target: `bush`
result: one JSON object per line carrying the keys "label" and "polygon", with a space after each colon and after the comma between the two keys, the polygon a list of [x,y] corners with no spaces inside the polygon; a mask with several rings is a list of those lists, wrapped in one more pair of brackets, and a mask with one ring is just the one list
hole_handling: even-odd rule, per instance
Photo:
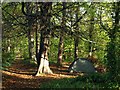
{"label": "bush", "polygon": [[3,69],[6,67],[10,66],[15,59],[15,55],[16,56],[13,52],[6,52],[8,53],[3,53],[2,56],[2,65]]}

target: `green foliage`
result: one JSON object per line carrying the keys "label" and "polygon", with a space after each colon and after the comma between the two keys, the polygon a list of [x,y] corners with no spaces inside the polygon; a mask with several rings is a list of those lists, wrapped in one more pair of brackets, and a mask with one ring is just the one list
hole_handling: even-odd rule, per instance
{"label": "green foliage", "polygon": [[29,58],[28,45],[27,38],[23,37],[22,41],[21,39],[20,47],[20,51],[19,51],[21,55],[24,59],[28,59]]}
{"label": "green foliage", "polygon": [[64,44],[64,54],[63,52],[64,56],[63,54],[64,61],[71,62],[74,60],[74,42],[73,38],[69,37],[65,37]]}
{"label": "green foliage", "polygon": [[[95,54],[97,57],[100,63],[101,62],[102,64],[106,64],[106,57],[105,57],[107,53],[106,51],[107,49],[107,45],[109,41],[110,41],[108,35],[107,37],[107,32],[106,32],[103,30],[100,30],[96,31],[96,36],[95,35],[94,39],[96,43],[94,46],[96,49],[97,47],[97,52],[96,50]],[[100,29],[100,27],[95,28],[98,29]],[[95,37],[97,36],[97,38]],[[101,44],[101,42],[102,42],[102,43]]]}
{"label": "green foliage", "polygon": [[116,38],[111,38],[111,41],[108,43],[107,48],[107,57],[106,55],[107,59],[107,66],[109,70],[109,72],[112,78],[116,80],[118,80],[118,78],[120,74],[119,70],[120,72],[119,68],[120,69],[119,65],[120,67],[119,62],[120,64],[120,39],[117,37],[119,37],[119,33],[118,35],[119,31],[118,33],[117,31]]}
{"label": "green foliage", "polygon": [[[41,88],[94,88],[118,88],[120,83],[120,31],[119,24],[116,30],[112,28],[117,26],[114,25],[115,19],[115,11],[116,11],[119,5],[117,5],[117,7],[114,7],[113,3],[92,3],[92,7],[89,7],[91,3],[83,2],[74,2],[66,3],[67,8],[66,9],[66,16],[64,17],[66,21],[66,30],[65,30],[61,27],[63,7],[62,6],[62,2],[54,2],[52,6],[52,12],[51,10],[52,15],[50,15],[51,19],[50,25],[51,31],[54,37],[51,38],[50,41],[49,60],[53,63],[57,62],[58,52],[59,34],[60,32],[64,32],[64,50],[63,57],[64,61],[71,62],[74,60],[74,38],[78,36],[79,42],[79,52],[78,57],[87,57],[89,52],[89,45],[90,39],[89,35],[90,33],[89,31],[92,24],[89,23],[94,23],[94,27],[92,31],[92,40],[97,43],[92,43],[92,47],[98,48],[97,49],[97,50],[94,54],[102,64],[106,64],[107,65],[110,72],[110,73],[106,75],[96,74],[81,76],[71,79],[66,78],[49,82],[51,83],[41,85]],[[37,24],[33,17],[30,23],[34,23],[34,25],[29,27],[26,22],[28,21],[25,15],[24,16],[21,10],[21,3],[15,2],[11,2],[9,3],[3,3],[2,6],[3,11],[2,12],[2,19],[3,39],[2,44],[3,48],[2,57],[2,66],[5,67],[10,66],[13,61],[15,60],[15,55],[20,56],[24,59],[23,63],[30,64],[29,58],[27,33],[28,28],[34,31],[35,31],[35,25],[37,26],[39,30],[38,32],[40,33],[40,29],[42,28],[39,22],[41,21],[41,17],[37,18]],[[37,5],[33,2],[30,3],[30,7],[31,9],[27,12],[36,13],[42,13],[41,9],[39,8],[43,5],[41,3]],[[80,21],[76,22],[75,14],[76,16],[76,9],[79,7],[78,19],[80,19]],[[101,14],[101,19],[103,24],[106,28],[106,29],[101,27],[100,22],[100,16]],[[110,79],[110,77],[114,77],[114,74],[116,74],[115,80]],[[11,50],[8,54],[8,47],[10,46]],[[90,18],[93,16],[94,20],[91,22]],[[72,26],[74,23],[78,23],[78,25]],[[39,6],[38,7],[38,11],[35,6]],[[86,15],[83,13],[87,11]],[[31,62],[35,66],[34,62]],[[38,42],[40,43],[39,39]],[[34,28],[29,28],[32,27]]]}
{"label": "green foliage", "polygon": [[51,38],[50,48],[49,53],[49,60],[53,62],[55,62],[53,61],[57,62],[57,58],[58,50],[58,45],[59,39],[57,38]]}
{"label": "green foliage", "polygon": [[16,55],[25,59],[28,59],[29,57],[29,56],[28,52],[29,54],[28,49],[28,41],[27,37],[23,36],[19,37],[16,37],[20,40],[19,41],[18,43],[16,38],[14,41],[16,47],[15,48],[15,53],[18,54]]}
{"label": "green foliage", "polygon": [[114,88],[112,89],[119,88],[120,84],[119,82],[114,82],[109,79],[107,74],[104,75],[100,74],[92,74],[90,75],[80,76],[76,78],[67,78],[56,80],[54,80],[46,84],[46,83],[43,84],[39,87],[42,88],[47,88],[51,89],[60,88],[74,88],[89,89],[96,89],[96,88],[98,89],[105,88],[109,89]]}
{"label": "green foliage", "polygon": [[[91,3],[83,2],[74,2],[66,3],[67,8],[66,9],[66,16],[64,17],[66,21],[66,30],[62,29],[61,25],[63,8],[62,6],[62,2],[56,2],[52,4],[52,9],[51,14],[52,12],[51,19],[51,23],[50,27],[52,34],[53,37],[51,37],[50,41],[49,60],[53,62],[57,62],[58,52],[58,48],[59,38],[60,32],[64,32],[64,46],[63,61],[72,62],[74,59],[74,38],[78,36],[79,42],[78,50],[79,49],[78,57],[87,57],[89,52],[89,45],[90,39],[89,35],[90,33],[89,31],[92,24],[89,23],[94,23],[94,27],[92,31],[92,41],[97,43],[92,43],[92,47],[98,48],[97,49],[97,50],[94,54],[102,64],[107,64],[110,69],[111,67],[111,72],[117,70],[118,74],[120,74],[119,68],[120,60],[120,39],[119,28],[115,30],[119,32],[116,33],[116,37],[112,43],[110,40],[110,38],[108,33],[111,32],[111,29],[114,25],[115,15],[114,17],[115,12],[116,11],[111,9],[114,7],[114,9],[116,8],[111,4],[113,3],[92,3],[92,7],[89,7]],[[27,33],[28,28],[33,31],[31,31],[31,33],[35,32],[35,28],[37,25],[39,31],[38,32],[40,35],[40,28],[42,28],[39,22],[41,21],[41,17],[39,17],[37,21],[38,22],[37,24],[33,17],[30,23],[33,23],[34,25],[30,27],[28,27],[27,19],[25,15],[24,16],[21,10],[21,3],[15,2],[11,2],[9,3],[3,3],[2,6],[3,11],[2,12],[3,17],[2,18],[3,36],[3,45],[2,45],[4,50],[3,53],[3,63],[12,61],[14,57],[11,56],[12,54],[20,56],[26,60],[28,60],[29,57]],[[29,12],[36,13],[37,10],[39,14],[40,13],[41,13],[40,7],[43,5],[40,3],[38,9],[33,5],[37,5],[33,2],[30,3],[30,8],[31,8]],[[102,22],[107,29],[102,28],[100,24],[100,10],[101,12]],[[77,22],[76,21],[75,14],[76,16],[77,11],[76,11],[79,6],[78,20],[79,19],[81,20]],[[6,53],[9,46],[11,47],[11,54]],[[91,16],[94,16],[94,21],[90,21]],[[74,23],[78,23],[78,25],[72,26]],[[86,15],[83,13],[87,11]],[[38,45],[40,43],[39,39],[38,41]],[[6,59],[4,58],[9,57]],[[40,37],[39,34],[38,37]]]}
{"label": "green foliage", "polygon": [[5,67],[9,67],[15,59],[15,55],[16,57],[15,53],[11,52],[7,52],[9,53],[2,53],[2,66],[4,70]]}
{"label": "green foliage", "polygon": [[120,33],[119,30],[120,30],[119,25],[119,9],[120,9],[119,5],[120,3],[118,2],[112,4],[113,8],[114,9],[112,9],[114,14],[112,18],[113,20],[114,18],[115,22],[113,22],[114,27],[113,25],[112,29],[109,29],[108,33],[109,39],[110,37],[110,42],[108,43],[107,52],[107,62],[108,60],[107,64],[109,72],[111,76],[111,79],[114,80],[120,81],[118,79],[120,74],[119,69],[120,69],[119,66],[119,58],[118,60],[120,50],[119,47],[119,43],[120,45],[119,40],[118,38]]}
{"label": "green foliage", "polygon": [[[118,76],[117,79],[118,80],[120,81],[120,32],[119,32],[117,33],[116,44],[116,55],[117,67],[116,66],[117,76]],[[120,31],[120,27],[119,30]]]}

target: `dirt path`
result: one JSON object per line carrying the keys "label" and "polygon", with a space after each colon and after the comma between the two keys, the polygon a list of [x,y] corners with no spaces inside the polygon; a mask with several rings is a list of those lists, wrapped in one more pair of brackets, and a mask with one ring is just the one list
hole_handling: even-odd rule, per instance
{"label": "dirt path", "polygon": [[0,71],[2,72],[2,88],[14,88],[12,89],[17,88],[39,88],[41,84],[41,83],[50,82],[51,80],[63,78],[72,78],[77,76],[75,73],[74,75],[64,71],[68,68],[67,67],[63,67],[58,69],[56,66],[51,64],[50,67],[52,70],[54,74],[50,75],[46,74],[42,74],[41,76],[33,76],[35,73],[37,69],[35,66],[31,65],[27,65],[23,64],[22,60],[19,59],[15,61],[12,65],[12,66],[9,67],[8,70],[4,71]]}

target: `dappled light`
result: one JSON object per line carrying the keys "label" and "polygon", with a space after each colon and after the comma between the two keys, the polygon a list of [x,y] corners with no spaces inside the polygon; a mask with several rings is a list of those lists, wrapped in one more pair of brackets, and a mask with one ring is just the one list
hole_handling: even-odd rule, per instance
{"label": "dappled light", "polygon": [[120,32],[120,2],[102,3],[104,2],[95,3],[97,2],[58,2],[60,1],[54,2],[23,2],[5,2],[1,3],[2,14],[2,35],[0,35],[0,38],[2,38],[2,42],[0,42],[1,49],[2,53],[0,54],[2,57],[2,64],[0,72],[2,73],[2,88],[6,89],[27,88],[29,89],[34,88],[44,88],[42,89],[48,88],[52,89],[53,88],[80,88],[87,89],[92,88],[90,89],[113,88],[119,88],[120,86]]}
{"label": "dappled light", "polygon": [[54,74],[40,74],[39,76],[35,76],[35,71],[38,69],[35,67],[30,66],[32,65],[26,66],[22,61],[24,60],[17,59],[12,66],[8,67],[8,69],[4,71],[0,71],[2,73],[3,83],[3,88],[39,88],[40,83],[47,82],[48,82],[55,79],[68,78],[74,78],[79,75],[81,74],[71,74],[67,72],[66,73],[67,67],[62,67],[58,69],[60,70],[58,70],[56,65],[53,64],[49,67],[53,70]]}

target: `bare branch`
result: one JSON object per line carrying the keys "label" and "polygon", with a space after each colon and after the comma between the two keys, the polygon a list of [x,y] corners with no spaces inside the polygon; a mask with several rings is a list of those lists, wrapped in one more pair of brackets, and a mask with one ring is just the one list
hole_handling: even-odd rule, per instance
{"label": "bare branch", "polygon": [[18,18],[16,18],[11,14],[8,12],[3,8],[1,9],[6,12],[8,14],[15,20],[20,24],[23,25],[27,25],[22,23],[21,23],[16,19]]}

